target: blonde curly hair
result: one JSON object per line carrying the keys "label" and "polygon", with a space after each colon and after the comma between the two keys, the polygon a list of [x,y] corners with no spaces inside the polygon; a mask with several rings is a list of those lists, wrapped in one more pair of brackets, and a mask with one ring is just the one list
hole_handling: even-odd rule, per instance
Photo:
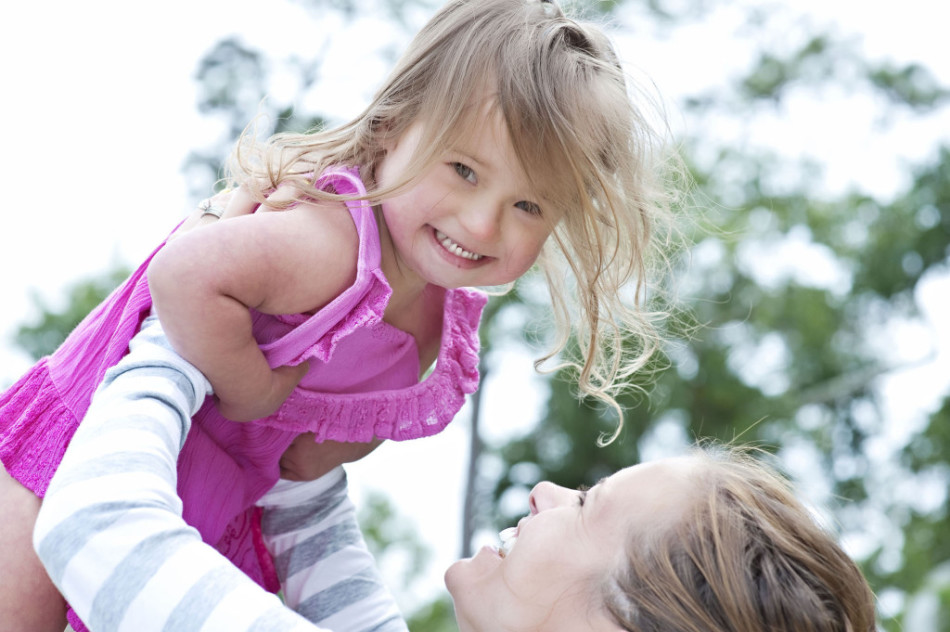
{"label": "blonde curly hair", "polygon": [[[671,197],[666,174],[679,171],[665,141],[665,126],[656,126],[654,105],[635,106],[630,82],[604,32],[598,26],[568,18],[554,2],[534,0],[449,0],[419,32],[366,109],[353,120],[336,128],[275,135],[263,144],[246,133],[230,162],[231,183],[247,187],[260,200],[277,186],[294,186],[298,199],[341,199],[332,192],[314,190],[314,175],[333,165],[358,166],[369,190],[368,197],[375,204],[409,186],[432,162],[440,149],[458,142],[471,128],[474,107],[486,90],[504,121],[516,154],[534,189],[557,203],[559,219],[538,261],[548,284],[555,324],[551,349],[535,366],[560,356],[555,369],[573,366],[580,392],[615,409],[621,421],[607,443],[620,433],[623,415],[615,396],[634,373],[642,369],[659,344],[654,315],[647,308],[647,281],[665,246]],[[387,188],[376,188],[374,175],[389,140],[398,137],[419,118],[427,122],[416,156],[403,180]],[[572,336],[577,346],[576,358],[563,358]]]}

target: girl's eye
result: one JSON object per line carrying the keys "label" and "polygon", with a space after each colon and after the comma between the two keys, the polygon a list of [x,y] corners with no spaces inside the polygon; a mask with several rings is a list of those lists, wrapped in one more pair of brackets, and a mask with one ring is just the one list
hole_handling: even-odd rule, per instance
{"label": "girl's eye", "polygon": [[472,183],[476,183],[476,179],[474,171],[470,168],[464,164],[459,162],[453,162],[452,165],[455,170],[459,176],[468,181]]}
{"label": "girl's eye", "polygon": [[514,205],[518,208],[532,215],[540,216],[542,213],[541,208],[536,204],[532,202],[526,201],[519,201]]}

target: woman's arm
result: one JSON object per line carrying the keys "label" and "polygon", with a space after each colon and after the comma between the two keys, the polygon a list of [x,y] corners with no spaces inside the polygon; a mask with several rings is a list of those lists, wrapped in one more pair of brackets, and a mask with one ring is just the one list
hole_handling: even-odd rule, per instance
{"label": "woman's arm", "polygon": [[310,620],[336,632],[409,632],[391,593],[385,586],[361,533],[353,504],[348,497],[346,476],[341,466],[316,480],[301,482],[282,480],[257,503],[263,508],[262,529],[265,543],[272,554],[286,604]]}
{"label": "woman's arm", "polygon": [[282,605],[276,596],[266,592],[207,544],[181,519],[181,502],[176,493],[176,459],[195,412],[210,389],[207,380],[168,348],[157,322],[151,321],[132,342],[130,354],[107,374],[52,481],[35,526],[34,545],[52,580],[93,632],[161,630],[198,631],[282,630],[315,632],[320,629]]}

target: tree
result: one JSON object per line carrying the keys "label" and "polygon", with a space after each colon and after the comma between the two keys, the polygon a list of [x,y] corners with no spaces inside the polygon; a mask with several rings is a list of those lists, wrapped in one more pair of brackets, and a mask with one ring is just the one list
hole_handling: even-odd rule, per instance
{"label": "tree", "polygon": [[[644,451],[675,452],[697,438],[751,441],[775,451],[788,473],[826,491],[818,500],[832,510],[844,541],[852,544],[879,596],[884,629],[903,629],[907,598],[932,583],[936,568],[950,560],[947,494],[949,452],[945,427],[949,401],[902,444],[886,445],[884,437],[896,434],[886,417],[881,384],[912,361],[879,340],[901,324],[920,320],[913,293],[929,277],[946,274],[950,241],[950,152],[942,147],[931,162],[917,166],[910,184],[891,198],[856,190],[832,194],[811,183],[820,180],[822,166],[755,146],[748,138],[724,143],[705,133],[684,140],[705,215],[686,265],[677,273],[682,300],[668,326],[668,345],[647,398],[626,397],[627,419],[621,439],[603,450],[593,447],[599,432],[610,429],[615,420],[567,393],[568,375],[555,376],[540,424],[528,434],[494,448],[497,476],[489,488],[496,505],[505,509],[507,495],[523,496],[534,481],[547,478],[568,486],[590,484],[606,473],[639,460]],[[931,115],[947,106],[948,93],[923,66],[871,65],[844,42],[818,34],[786,54],[764,49],[757,64],[731,86],[688,98],[685,107],[704,123],[730,118],[738,128],[770,113],[787,99],[845,82],[853,89],[884,96],[881,125],[900,112],[904,117]],[[788,42],[768,33],[767,23],[749,21],[759,42]],[[945,578],[935,593],[945,621],[950,610]],[[511,524],[523,511],[501,510],[493,529]],[[696,122],[696,130],[715,128]]]}

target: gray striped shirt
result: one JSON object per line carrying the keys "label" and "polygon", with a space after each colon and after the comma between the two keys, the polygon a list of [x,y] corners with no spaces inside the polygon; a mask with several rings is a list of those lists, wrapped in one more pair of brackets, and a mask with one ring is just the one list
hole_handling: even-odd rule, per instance
{"label": "gray striped shirt", "polygon": [[181,502],[176,493],[176,460],[195,413],[211,387],[198,371],[171,350],[156,319],[150,317],[131,344],[131,353],[107,374],[52,481],[35,525],[34,546],[53,581],[92,632],[125,631],[243,631],[406,632],[407,628],[364,543],[347,490],[342,467],[315,481],[300,483],[282,481],[262,499],[264,540],[274,558],[287,606],[255,583],[203,541],[197,531],[181,520]]}

